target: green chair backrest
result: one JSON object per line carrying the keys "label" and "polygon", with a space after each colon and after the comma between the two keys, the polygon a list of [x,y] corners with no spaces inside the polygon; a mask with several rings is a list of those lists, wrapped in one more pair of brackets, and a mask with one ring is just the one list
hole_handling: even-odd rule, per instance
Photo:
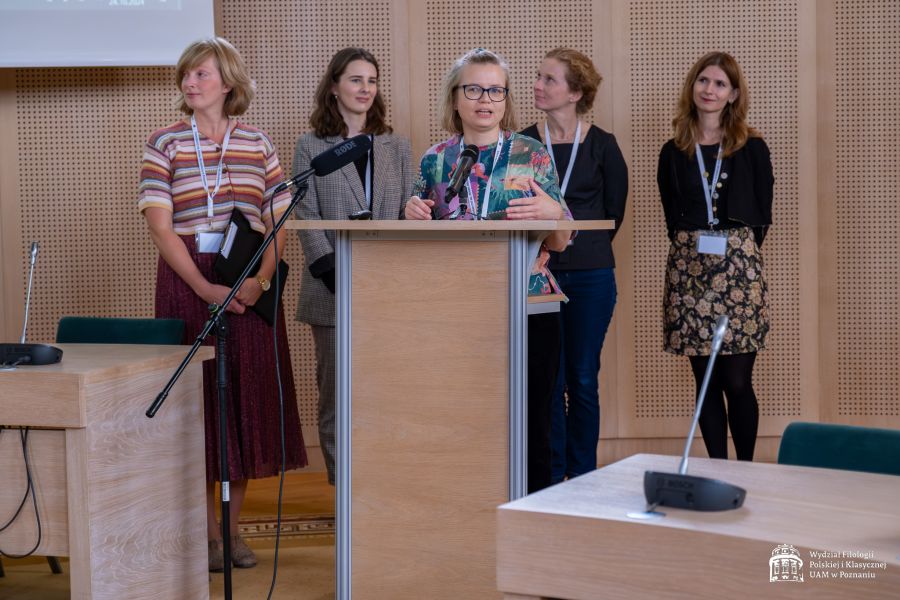
{"label": "green chair backrest", "polygon": [[788,425],[784,432],[779,449],[778,464],[784,464],[868,472],[884,474],[900,475],[900,430],[873,428],[835,424],[795,422]]}
{"label": "green chair backrest", "polygon": [[83,317],[66,316],[59,321],[56,337],[56,343],[94,343],[117,344],[151,344],[174,345],[182,344],[185,323],[179,319],[123,318]]}

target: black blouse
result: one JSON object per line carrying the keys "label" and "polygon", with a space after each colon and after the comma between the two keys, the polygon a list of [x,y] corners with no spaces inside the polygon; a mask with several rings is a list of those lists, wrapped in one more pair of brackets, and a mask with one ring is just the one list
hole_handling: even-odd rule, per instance
{"label": "black blouse", "polygon": [[[584,140],[579,146],[565,197],[566,203],[575,220],[598,220],[611,219],[615,221],[615,230],[580,231],[571,246],[561,253],[551,252],[550,269],[557,270],[611,268],[615,266],[611,241],[623,220],[628,192],[628,170],[623,156],[613,135],[591,124]],[[561,186],[571,155],[573,143],[553,144],[552,145]],[[535,123],[520,133],[542,141]]]}
{"label": "black blouse", "polygon": [[[719,198],[713,200],[719,222],[713,229],[726,229],[744,226],[753,227],[757,243],[761,244],[772,221],[771,215],[774,181],[769,150],[762,138],[753,137],[739,150],[723,160],[718,190]],[[689,156],[677,149],[673,140],[669,140],[662,148],[659,159],[657,179],[670,239],[676,230],[709,229],[706,204],[696,156]],[[700,146],[707,173],[711,182],[718,145]]]}

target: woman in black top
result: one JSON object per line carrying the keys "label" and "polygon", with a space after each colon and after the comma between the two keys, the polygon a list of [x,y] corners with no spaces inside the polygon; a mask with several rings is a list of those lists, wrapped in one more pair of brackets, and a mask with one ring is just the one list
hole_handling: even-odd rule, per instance
{"label": "woman in black top", "polygon": [[[552,462],[551,480],[555,483],[595,469],[600,417],[598,378],[602,345],[612,316],[617,294],[611,241],[616,231],[580,231],[566,251],[551,254],[550,268],[569,300],[560,310],[559,331],[561,345],[559,374],[554,387],[553,374],[529,374],[529,396],[546,393],[551,399],[550,439]],[[591,108],[602,79],[589,58],[577,50],[558,48],[547,53],[540,65],[534,87],[535,107],[545,112],[547,118],[522,132],[543,142],[550,152],[560,180],[562,194],[576,220],[612,219],[618,229],[622,222],[628,190],[627,166],[613,135],[580,119]],[[530,335],[553,335],[556,325],[555,315],[531,316],[529,323]]]}
{"label": "woman in black top", "polygon": [[[774,182],[768,147],[757,132],[747,125],[748,97],[747,85],[735,60],[727,53],[715,52],[703,56],[690,70],[683,86],[676,117],[673,121],[674,137],[663,146],[659,159],[658,183],[671,245],[669,253],[664,296],[665,351],[689,357],[699,391],[709,358],[715,320],[725,314],[729,319],[721,354],[716,361],[699,422],[707,450],[711,458],[727,458],[727,432],[730,425],[738,460],[753,460],[758,423],[758,406],[752,385],[752,370],[757,351],[764,348],[769,325],[766,282],[760,248],[770,224]],[[727,414],[723,394],[728,402]]]}

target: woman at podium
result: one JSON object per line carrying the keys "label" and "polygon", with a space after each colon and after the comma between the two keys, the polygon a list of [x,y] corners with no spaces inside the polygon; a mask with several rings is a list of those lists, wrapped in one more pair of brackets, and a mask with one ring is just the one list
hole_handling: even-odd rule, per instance
{"label": "woman at podium", "polygon": [[[421,178],[406,206],[406,219],[523,219],[556,220],[571,217],[560,195],[557,177],[547,150],[535,139],[514,132],[517,127],[513,99],[509,92],[509,69],[505,60],[493,52],[480,48],[469,51],[455,62],[445,77],[442,96],[441,121],[444,128],[452,134],[450,138],[430,148],[421,159]],[[550,485],[549,460],[549,392],[534,393],[533,376],[547,371],[548,363],[555,373],[558,362],[558,342],[543,336],[543,345],[532,341],[541,324],[529,317],[529,473],[529,492]],[[543,242],[529,282],[529,294],[547,294],[560,291],[547,266],[550,250],[564,250],[571,236],[570,231],[554,231]],[[457,169],[462,168],[464,151],[474,156],[468,176],[455,176]],[[558,324],[554,318],[551,328],[558,332]]]}
{"label": "woman at podium", "polygon": [[[268,135],[236,118],[247,110],[253,97],[253,85],[239,52],[222,37],[190,44],[177,62],[175,82],[180,92],[178,107],[187,117],[153,133],[145,146],[139,186],[139,208],[148,223],[151,238],[159,251],[155,311],[158,318],[178,318],[185,321],[184,344],[192,343],[209,317],[209,304],[222,304],[230,289],[219,283],[213,266],[233,209],[238,207],[256,232],[268,234],[291,201],[287,191],[272,198],[271,191],[284,179],[280,162]],[[279,398],[272,328],[250,308],[269,286],[278,259],[271,245],[264,255],[257,275],[244,281],[229,308],[228,367],[228,460],[230,495],[231,560],[236,567],[254,567],[257,557],[238,534],[238,519],[249,479],[273,476],[281,469]],[[203,362],[206,446],[207,506],[210,571],[224,569],[223,542],[215,514],[215,482],[221,481],[215,360]],[[283,385],[286,470],[306,466],[307,460],[301,432],[284,318],[280,313],[277,324],[278,354]],[[279,251],[285,247],[283,232],[277,237]]]}
{"label": "woman at podium", "polygon": [[726,315],[729,321],[720,355],[716,361],[699,423],[708,454],[713,458],[727,458],[727,434],[730,426],[738,460],[753,460],[759,417],[757,400],[752,385],[752,372],[757,352],[764,348],[769,326],[767,287],[763,261],[760,249],[772,220],[773,176],[769,150],[759,133],[747,124],[749,97],[748,86],[735,59],[724,52],[711,52],[698,59],[684,81],[673,126],[675,136],[662,147],[658,165],[658,182],[670,243],[664,293],[664,347],[667,352],[688,357],[699,391],[709,359],[713,328],[719,316]]}
{"label": "woman at podium", "polygon": [[561,192],[575,219],[611,219],[615,221],[615,230],[581,231],[576,241],[560,253],[552,253],[549,266],[569,302],[561,306],[558,333],[548,329],[547,335],[558,335],[561,341],[559,375],[555,381],[543,382],[552,388],[550,445],[552,449],[552,483],[593,471],[597,464],[597,448],[600,431],[600,405],[598,389],[601,350],[612,317],[617,295],[611,239],[624,218],[628,187],[627,166],[614,136],[582,119],[592,106],[602,79],[589,57],[573,49],[557,48],[546,54],[539,67],[534,86],[534,106],[545,113],[545,119],[525,129],[522,133],[541,141],[547,148],[560,181]]}
{"label": "woman at podium", "polygon": [[[309,168],[312,158],[343,140],[361,134],[369,134],[374,142],[368,153],[336,174],[310,180],[308,190],[296,209],[296,215],[303,220],[338,220],[352,218],[400,219],[412,189],[413,176],[409,139],[394,134],[386,119],[386,108],[379,86],[379,65],[372,53],[362,48],[348,47],[334,54],[319,82],[315,97],[315,106],[310,119],[311,131],[302,135],[296,145],[293,172],[298,173]],[[318,408],[318,432],[330,484],[335,484],[335,256],[333,231],[301,230],[299,236],[308,268],[303,270],[297,318],[311,326],[316,354],[316,376],[319,395]]]}

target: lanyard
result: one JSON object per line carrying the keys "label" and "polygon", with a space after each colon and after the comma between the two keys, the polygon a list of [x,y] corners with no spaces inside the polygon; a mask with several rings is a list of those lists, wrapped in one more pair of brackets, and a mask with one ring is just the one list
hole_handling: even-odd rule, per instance
{"label": "lanyard", "polygon": [[207,216],[211,221],[214,215],[214,199],[219,190],[221,185],[224,161],[225,154],[229,143],[231,131],[231,124],[230,119],[223,142],[219,162],[217,168],[215,186],[211,194],[209,189],[207,176],[204,163],[203,156],[200,146],[199,132],[194,115],[191,115],[191,124],[195,149],[196,153],[202,186],[207,195]]}
{"label": "lanyard", "polygon": [[[567,167],[565,174],[560,186],[560,193],[561,197],[565,197],[566,190],[568,185],[577,153],[581,134],[581,121],[578,120],[570,158]],[[544,134],[545,144],[558,176],[558,170],[556,160],[553,152],[549,128],[545,120],[544,129]]]}
{"label": "lanyard", "polygon": [[374,141],[374,135],[370,135],[371,144],[368,152],[365,175],[365,195],[367,207],[371,212],[372,209],[372,187],[371,174],[373,157]]}
{"label": "lanyard", "polygon": [[[491,173],[487,180],[480,218],[485,219],[487,215],[491,189],[492,185],[493,175],[496,170],[501,155],[503,144],[503,131],[500,130],[494,157]],[[468,194],[468,203],[469,211],[478,219],[477,203],[478,197],[473,192],[471,184],[471,175],[466,181],[466,186]],[[460,144],[460,154],[464,148],[464,143],[461,135]]]}
{"label": "lanyard", "polygon": [[716,161],[712,181],[707,182],[707,172],[699,143],[695,143],[695,152],[697,156],[699,172],[706,202],[708,222],[711,227],[718,224],[719,220],[713,215],[713,205],[712,200],[719,197],[716,191],[720,175],[722,163],[722,155],[721,144],[717,147]]}

